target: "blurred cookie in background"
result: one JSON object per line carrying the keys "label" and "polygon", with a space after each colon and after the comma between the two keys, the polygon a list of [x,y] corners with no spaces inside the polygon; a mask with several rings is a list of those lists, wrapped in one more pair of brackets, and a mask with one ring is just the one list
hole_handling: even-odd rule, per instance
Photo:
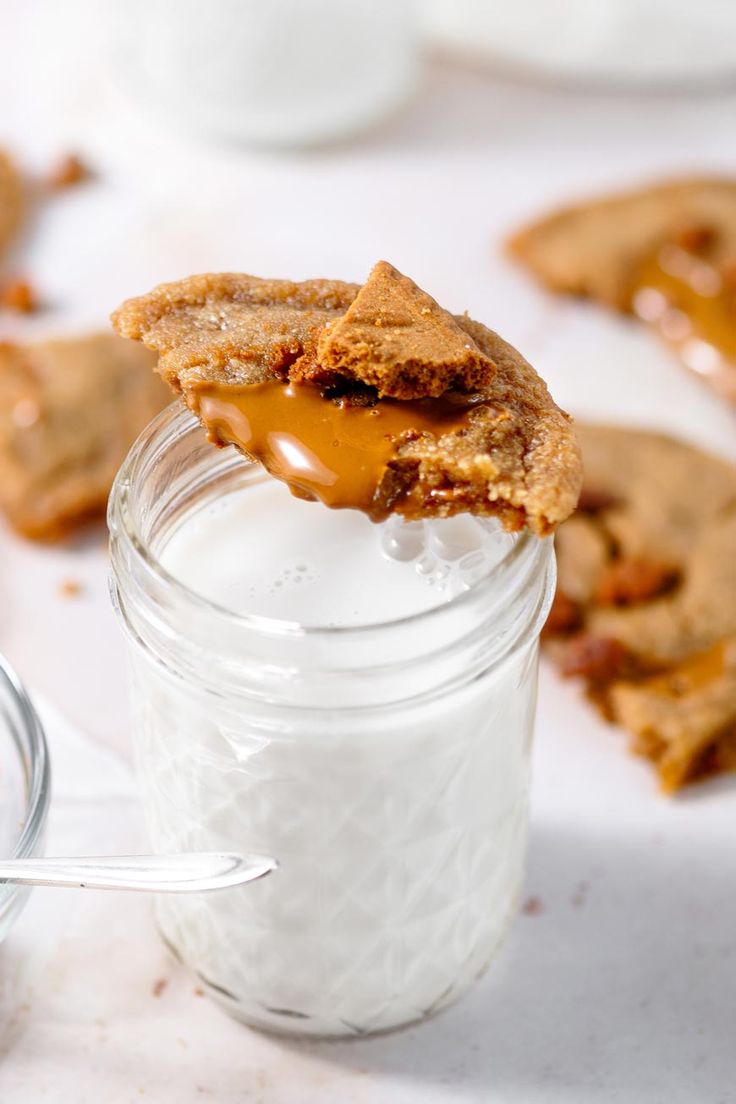
{"label": "blurred cookie in background", "polygon": [[211,0],[206,6],[197,0],[136,0],[125,5],[95,5],[94,20],[101,34],[101,46],[107,71],[130,103],[145,112],[147,121],[210,138],[278,148],[302,148],[352,137],[402,107],[418,84],[422,61],[419,7],[410,0],[310,0]]}
{"label": "blurred cookie in background", "polygon": [[169,391],[152,370],[156,358],[141,346],[112,335],[101,333],[76,338],[44,341],[25,345],[0,343],[0,506],[13,527],[24,536],[40,540],[57,540],[90,518],[102,517],[113,478],[133,441],[153,416],[166,406],[170,398]]}
{"label": "blurred cookie in background", "polygon": [[638,318],[653,328],[676,352],[682,361],[729,401],[736,403],[736,178],[704,177],[669,182],[565,207],[537,221],[509,238],[508,250],[553,291],[586,297]]}
{"label": "blurred cookie in background", "polygon": [[549,648],[564,675],[583,677],[589,695],[607,717],[632,732],[632,749],[655,762],[663,790],[670,792],[688,782],[719,771],[736,769],[736,470],[726,462],[666,436],[650,432],[576,424],[583,453],[584,487],[577,513],[557,533],[558,590],[545,633]]}

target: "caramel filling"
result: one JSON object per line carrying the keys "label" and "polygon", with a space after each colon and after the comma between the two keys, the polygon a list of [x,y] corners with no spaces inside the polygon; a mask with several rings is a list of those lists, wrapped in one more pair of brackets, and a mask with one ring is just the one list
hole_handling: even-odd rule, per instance
{"label": "caramel filling", "polygon": [[679,663],[668,672],[652,680],[648,685],[650,689],[665,696],[680,697],[695,693],[724,677],[727,666],[726,641],[720,641],[706,651],[687,658]]}
{"label": "caramel filling", "polygon": [[688,367],[709,378],[729,397],[736,397],[736,293],[717,268],[698,256],[674,244],[669,244],[647,259],[638,270],[632,288],[631,304],[635,314],[654,327],[663,338],[676,349]]}
{"label": "caramel filling", "polygon": [[287,483],[293,495],[321,501],[327,507],[360,509],[376,521],[387,517],[392,503],[381,500],[381,484],[390,461],[396,457],[397,444],[427,432],[437,438],[468,426],[469,411],[488,402],[480,395],[448,392],[438,398],[407,401],[383,399],[368,407],[326,399],[315,384],[271,381],[242,387],[203,383],[190,393],[190,402],[215,444],[233,444],[259,462],[275,477]]}

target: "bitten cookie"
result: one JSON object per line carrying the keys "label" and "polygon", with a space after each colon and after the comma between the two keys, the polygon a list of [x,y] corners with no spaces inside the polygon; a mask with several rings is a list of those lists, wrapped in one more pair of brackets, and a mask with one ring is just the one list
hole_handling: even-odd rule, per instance
{"label": "bitten cookie", "polygon": [[577,512],[557,535],[558,591],[546,632],[563,672],[584,677],[591,695],[607,715],[633,732],[633,749],[656,762],[663,788],[670,791],[701,775],[736,766],[736,469],[690,445],[657,434],[612,427],[577,425],[584,463],[584,486]]}
{"label": "bitten cookie", "polygon": [[581,477],[579,452],[569,417],[557,407],[543,381],[521,355],[494,332],[464,316],[452,316],[386,262],[378,262],[363,288],[337,281],[313,280],[298,283],[234,274],[194,276],[124,303],[112,318],[118,331],[159,353],[159,371],[205,425],[214,444],[233,444],[290,486],[293,492],[336,508],[358,508],[379,521],[394,512],[408,518],[445,517],[464,511],[498,517],[506,528],[547,534],[575,508]]}

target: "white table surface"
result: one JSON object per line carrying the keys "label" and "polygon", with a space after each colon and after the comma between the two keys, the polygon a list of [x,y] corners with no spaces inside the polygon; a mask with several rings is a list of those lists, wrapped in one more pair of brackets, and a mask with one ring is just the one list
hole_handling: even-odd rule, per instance
{"label": "white table surface", "polygon": [[[0,1098],[1,1104],[244,1101],[274,1104],[724,1104],[736,1101],[736,851],[733,847],[736,781],[722,778],[669,801],[659,795],[648,766],[626,755],[624,735],[606,726],[546,668],[541,678],[528,891],[544,903],[540,914],[521,917],[491,971],[465,1000],[432,1022],[379,1040],[340,1044],[294,1044],[258,1035],[230,1021],[196,991],[191,977],[168,961],[151,928],[146,900],[129,896],[39,890],[0,954]],[[51,203],[23,252],[23,263],[51,306],[34,320],[0,321],[6,337],[98,327],[121,298],[193,271],[232,269],[294,278],[323,275],[362,280],[376,258],[387,257],[453,310],[467,309],[514,341],[539,368],[561,403],[581,415],[668,428],[736,460],[736,420],[645,334],[582,305],[553,303],[501,258],[498,239],[521,218],[571,194],[679,169],[735,169],[736,94],[697,98],[590,95],[495,80],[486,73],[434,63],[421,93],[406,112],[357,142],[310,154],[273,155],[205,145],[163,132],[152,118],[133,114],[92,61],[90,42],[65,30],[62,5],[0,1],[4,29],[0,70],[0,140],[10,142],[29,167],[41,169],[58,153],[77,148],[97,168],[99,179]],[[135,850],[141,840],[137,796],[130,772],[121,642],[107,598],[103,532],[72,548],[35,547],[0,529],[0,645],[44,702],[57,775],[49,847],[61,851]],[[69,578],[83,584],[78,597],[61,597],[58,585]],[[168,982],[159,997],[152,990],[159,977]]]}

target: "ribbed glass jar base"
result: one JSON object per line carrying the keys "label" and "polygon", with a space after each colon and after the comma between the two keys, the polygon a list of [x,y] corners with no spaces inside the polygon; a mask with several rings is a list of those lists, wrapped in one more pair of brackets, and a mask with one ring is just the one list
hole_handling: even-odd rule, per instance
{"label": "ribbed glass jar base", "polygon": [[161,897],[156,904],[157,920],[167,940],[230,1012],[259,1028],[320,1036],[360,1035],[417,1021],[457,998],[486,967],[507,929],[522,879],[526,835],[529,758],[536,672],[536,644],[531,644],[495,672],[449,700],[419,709],[394,710],[381,717],[309,721],[272,713],[266,722],[183,689],[150,667],[145,657],[134,656],[135,731],[152,843],[156,851],[253,850],[277,855],[278,874],[243,889],[193,898]]}

